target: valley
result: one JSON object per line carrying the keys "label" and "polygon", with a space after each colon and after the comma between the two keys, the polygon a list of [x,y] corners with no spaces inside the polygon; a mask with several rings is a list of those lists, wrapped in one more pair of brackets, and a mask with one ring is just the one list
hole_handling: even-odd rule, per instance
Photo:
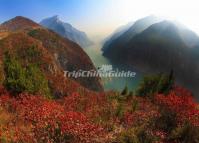
{"label": "valley", "polygon": [[[136,72],[136,76],[132,78],[119,77],[109,78],[102,78],[102,82],[105,91],[111,90],[122,91],[125,87],[126,86],[131,90],[135,90],[138,86],[142,77],[142,73],[137,70],[133,70],[131,71]],[[91,59],[94,64],[96,68],[97,69],[101,67],[103,65],[112,65],[112,64],[107,58],[103,56],[102,48],[103,44],[101,42],[97,41],[98,42],[94,42],[93,45],[83,49],[85,50],[85,51]],[[119,69],[120,72],[123,68],[121,66],[113,65],[113,70],[115,69]]]}
{"label": "valley", "polygon": [[[174,20],[156,16],[149,12],[147,8],[166,9],[166,13],[170,12],[171,7],[175,6],[174,15],[177,7],[181,15],[180,7],[183,2],[162,7],[163,0],[157,8],[158,2],[143,2],[131,0],[101,0],[97,1],[91,0],[58,0],[54,1],[36,0],[29,1],[15,0],[0,1],[0,130],[0,143],[199,143],[199,37],[197,32]],[[178,18],[185,18],[189,15],[190,19],[188,21],[198,27],[198,22],[194,22],[197,16],[195,10],[190,17],[191,9],[186,5],[186,13]]]}

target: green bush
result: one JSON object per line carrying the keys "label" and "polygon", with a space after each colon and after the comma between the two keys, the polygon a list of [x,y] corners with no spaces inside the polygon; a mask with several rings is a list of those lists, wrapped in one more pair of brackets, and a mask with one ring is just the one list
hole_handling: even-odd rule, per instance
{"label": "green bush", "polygon": [[175,128],[171,133],[170,137],[169,137],[171,142],[176,141],[176,142],[189,143],[199,143],[199,127],[196,127],[187,122],[187,124],[186,122],[183,126]]}
{"label": "green bush", "polygon": [[124,108],[122,104],[123,103],[119,103],[116,110],[115,114],[118,118],[122,118],[124,114]]}
{"label": "green bush", "polygon": [[132,102],[132,112],[135,112],[139,106],[139,103],[135,98]]}
{"label": "green bush", "polygon": [[31,64],[27,66],[26,71],[26,84],[25,89],[26,91],[34,94],[36,93],[40,93],[47,96],[49,99],[50,97],[50,91],[48,86],[48,82],[45,78],[44,74],[41,71],[37,65]]}
{"label": "green bush", "polygon": [[34,36],[37,34],[37,30],[35,29],[31,31],[28,33],[28,35],[33,37]]}
{"label": "green bush", "polygon": [[15,58],[11,57],[8,53],[5,54],[4,63],[4,67],[5,77],[4,84],[7,89],[12,92],[16,94],[18,94],[22,92],[26,92],[34,94],[40,93],[44,95],[49,98],[51,97],[50,90],[48,86],[48,82],[42,72],[37,65],[31,64],[30,64],[26,67],[22,67],[22,66],[19,61]]}
{"label": "green bush", "polygon": [[128,93],[128,89],[127,84],[121,93],[121,95],[127,95]]}
{"label": "green bush", "polygon": [[39,58],[41,56],[41,52],[39,51],[35,45],[34,45],[30,47],[25,50],[25,53],[27,57],[31,59],[34,58]]}
{"label": "green bush", "polygon": [[168,94],[171,89],[172,89],[174,83],[174,79],[173,72],[172,70],[169,75],[165,74],[161,74],[149,76],[145,76],[143,80],[139,86],[139,87],[136,92],[136,95],[141,96],[148,96],[156,94],[154,93],[159,93]]}
{"label": "green bush", "polygon": [[153,143],[159,140],[157,138],[152,136],[153,135],[148,134],[146,129],[144,129],[146,128],[142,126],[140,127],[135,127],[125,130],[122,132],[120,134],[117,139],[117,142],[120,143]]}
{"label": "green bush", "polygon": [[25,71],[24,69],[16,59],[12,58],[6,53],[6,55],[4,61],[4,70],[6,75],[5,78],[4,84],[5,86],[8,90],[18,94],[19,93],[20,93],[25,90],[26,82]]}

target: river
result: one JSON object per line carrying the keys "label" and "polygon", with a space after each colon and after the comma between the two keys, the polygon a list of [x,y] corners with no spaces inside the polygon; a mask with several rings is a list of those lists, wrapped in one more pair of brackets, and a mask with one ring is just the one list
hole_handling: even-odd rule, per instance
{"label": "river", "polygon": [[[136,72],[136,76],[134,77],[129,78],[121,77],[116,78],[116,77],[109,79],[111,78],[102,78],[102,80],[105,91],[110,90],[122,91],[123,90],[125,86],[127,86],[129,90],[135,90],[138,86],[142,77],[142,75],[138,73],[140,72],[133,71],[131,70],[132,72]],[[111,65],[111,64],[108,59],[103,56],[101,51],[102,45],[101,43],[96,43],[91,46],[84,49],[85,51],[89,56],[94,64],[96,68],[102,67],[102,65]],[[121,70],[120,68],[114,65],[114,69],[118,69]]]}

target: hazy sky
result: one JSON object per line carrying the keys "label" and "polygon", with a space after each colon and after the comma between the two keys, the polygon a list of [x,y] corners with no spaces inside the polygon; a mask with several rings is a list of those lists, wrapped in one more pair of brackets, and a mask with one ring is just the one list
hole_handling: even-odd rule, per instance
{"label": "hazy sky", "polygon": [[196,32],[199,33],[199,20],[198,16],[199,12],[199,4],[198,0],[0,0],[0,22],[2,22],[18,15],[25,16],[39,22],[41,19],[55,15],[59,15],[62,20],[70,23],[79,29],[86,32],[91,36],[96,35],[105,35],[109,34],[119,26],[126,24],[131,21],[134,21],[145,16],[153,14],[160,16],[170,17],[177,20]]}

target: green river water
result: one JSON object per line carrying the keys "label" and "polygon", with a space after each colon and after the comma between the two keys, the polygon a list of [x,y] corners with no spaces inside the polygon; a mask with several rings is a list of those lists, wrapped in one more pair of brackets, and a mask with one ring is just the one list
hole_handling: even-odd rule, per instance
{"label": "green river water", "polygon": [[[129,90],[135,90],[137,87],[142,77],[138,72],[130,70],[133,72],[136,72],[136,76],[134,77],[128,78],[124,77],[120,77],[116,78],[117,77],[111,78],[102,78],[102,83],[103,81],[104,88],[106,91],[109,90],[114,90],[121,91],[123,90],[125,86],[127,86]],[[111,65],[111,64],[108,59],[103,56],[102,53],[101,49],[102,45],[100,44],[95,44],[92,46],[88,47],[84,49],[85,51],[89,56],[96,67],[97,68],[102,66],[103,65]],[[114,65],[114,69],[120,67],[115,67]]]}

